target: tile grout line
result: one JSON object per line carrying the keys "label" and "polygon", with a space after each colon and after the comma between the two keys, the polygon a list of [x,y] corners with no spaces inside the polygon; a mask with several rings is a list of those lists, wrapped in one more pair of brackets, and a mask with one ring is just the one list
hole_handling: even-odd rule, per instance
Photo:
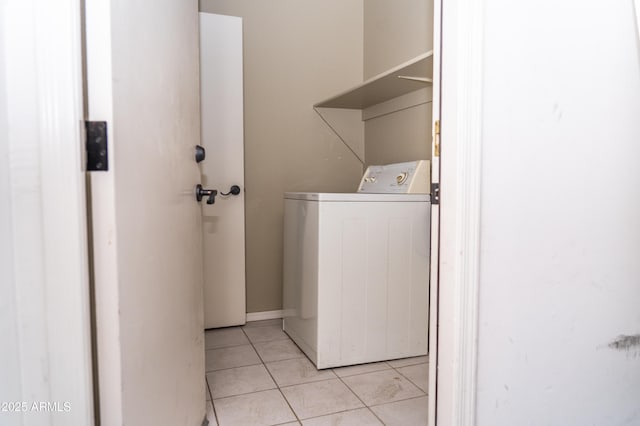
{"label": "tile grout line", "polygon": [[[428,365],[429,361],[395,367],[386,361],[383,361],[388,368],[380,370],[359,373],[348,375],[341,377],[335,372],[336,368],[326,369],[333,373],[335,377],[307,382],[289,384],[282,386],[278,383],[273,375],[267,366],[267,364],[255,347],[255,343],[267,343],[275,341],[287,340],[292,341],[289,336],[257,342],[253,342],[249,337],[245,330],[246,325],[239,327],[248,342],[243,344],[226,346],[218,348],[206,349],[207,351],[240,346],[251,346],[261,363],[214,370],[205,372],[205,379],[207,374],[231,369],[262,365],[269,375],[276,387],[274,388],[217,398],[218,400],[243,395],[247,395],[264,391],[277,389],[284,399],[299,424],[302,424],[302,420],[295,411],[282,391],[282,389],[305,384],[316,383],[338,379],[362,404],[361,408],[344,410],[307,418],[303,420],[307,420],[349,412],[365,408],[379,421],[384,425],[386,424],[376,414],[371,408],[397,402],[406,401],[421,398],[429,395],[410,378],[403,374],[399,369],[403,368],[417,366],[423,364]],[[404,378],[422,393],[421,395],[396,401],[386,402],[369,406],[356,393],[344,380],[346,378],[359,376],[386,370],[390,370]],[[214,403],[213,395],[207,380],[207,386],[216,418],[219,424]],[[278,363],[301,358],[295,357],[293,358],[282,359],[271,361],[269,363]],[[262,324],[264,325],[249,327],[252,328],[257,328],[275,325],[276,324]],[[280,425],[288,423],[288,422],[278,424]],[[308,359],[305,354],[304,359]]]}
{"label": "tile grout line", "polygon": [[[394,370],[421,391],[426,395],[428,396],[427,390],[426,392],[411,379],[405,375],[398,369],[394,367],[391,368]],[[410,367],[418,365],[421,365],[419,364],[415,364],[413,365],[406,366],[402,367],[398,367],[401,368]],[[427,363],[426,363],[427,365],[429,364]]]}
{"label": "tile grout line", "polygon": [[[335,373],[334,368],[329,368],[324,371],[332,370],[331,371],[335,376],[327,379],[322,379],[316,380],[309,382],[304,382],[295,384],[291,384],[282,386],[276,383],[279,389],[308,384],[334,380],[338,379],[338,380],[342,381],[340,377]],[[315,365],[291,338],[291,337],[287,335],[288,340],[292,342],[302,352],[303,356],[302,358],[293,358],[296,359],[305,359],[309,361],[317,371],[321,371]],[[303,420],[309,420],[307,419],[322,417],[323,415],[317,416],[306,418]],[[347,389],[353,393],[359,400],[359,398],[347,385]],[[352,410],[344,410],[335,413],[347,412]],[[273,362],[288,361],[286,360],[280,360],[278,361],[271,361]],[[366,406],[362,400],[363,408],[366,408]],[[336,414],[334,413],[329,413],[327,415]]]}
{"label": "tile grout line", "polygon": [[[367,409],[374,417],[380,421],[382,425],[386,425],[375,413],[370,408],[360,397],[347,383],[343,381],[342,377],[337,376],[339,377],[338,378],[349,390],[352,394],[356,396],[358,399],[363,405],[363,407]],[[348,377],[352,377],[354,376],[350,376]]]}
{"label": "tile grout line", "polygon": [[225,346],[213,348],[205,348],[205,351],[218,350],[230,348],[234,347],[243,346],[247,345],[247,343],[244,343],[240,344],[236,344]]}
{"label": "tile grout line", "polygon": [[386,361],[378,361],[387,364],[388,368],[379,369],[379,370],[366,371],[364,372],[347,375],[339,376],[335,371],[335,369],[344,368],[348,368],[357,366],[362,365],[366,365],[370,363],[358,364],[357,364],[353,366],[335,367],[331,368],[334,373],[337,376],[346,378],[350,377],[361,376],[359,375],[369,374],[377,372],[382,371],[393,369]]}
{"label": "tile grout line", "polygon": [[338,377],[331,377],[333,378],[314,380],[315,381],[304,382],[296,384],[291,384],[285,385],[280,387],[280,389],[288,388],[296,386],[306,385],[308,384],[319,383],[338,379]]}
{"label": "tile grout line", "polygon": [[[393,370],[402,377],[406,379],[407,381],[413,385],[420,391],[425,395],[418,396],[420,397],[427,396],[427,392],[426,392],[419,386],[415,383],[408,377],[401,373],[397,368],[393,367],[392,368]],[[400,367],[398,368],[410,367],[408,366],[420,365],[418,364],[414,364],[412,365]],[[413,397],[411,398],[404,399],[406,400],[416,398],[418,397]],[[399,402],[397,401],[392,401],[395,402]],[[379,405],[383,405],[381,404],[376,404]],[[401,401],[403,400],[398,400]]]}
{"label": "tile grout line", "polygon": [[[216,400],[220,400],[232,398],[240,396],[244,396],[256,393],[264,392],[277,389],[277,384],[276,387],[265,389],[247,392],[238,393],[230,395],[222,396],[214,399]],[[258,365],[262,365],[260,364],[255,364]],[[243,367],[238,367],[241,368]]]}
{"label": "tile grout line", "polygon": [[302,424],[302,422],[297,414],[284,394],[275,378],[273,376],[271,372],[267,367],[265,362],[255,347],[253,343],[249,338],[249,336],[244,332],[243,328],[242,331],[249,341],[252,347],[261,361],[262,365],[269,375],[274,383],[278,391],[282,396],[288,406],[299,424]]}
{"label": "tile grout line", "polygon": [[210,401],[211,402],[213,403],[213,398],[210,386],[209,385],[208,380],[205,373],[205,382],[207,387],[207,391],[209,395]]}
{"label": "tile grout line", "polygon": [[[247,367],[255,365],[264,365],[262,359],[253,345],[251,341],[244,331],[241,325],[239,328],[262,363],[258,364],[252,364],[245,366],[233,367],[222,369],[217,370],[205,371],[205,378],[208,389],[210,393],[211,403],[214,411],[214,415],[217,423],[220,426],[220,422],[218,417],[216,408],[215,407],[213,395],[211,391],[208,383],[207,374],[219,371],[229,370],[235,368]],[[207,349],[205,347],[205,357],[208,350],[225,349],[225,348],[243,346],[249,346],[245,343],[239,345],[233,345],[219,348]],[[205,331],[205,338],[206,336],[206,329]],[[224,398],[217,398],[218,400]],[[249,393],[241,395],[251,394]],[[232,396],[237,396],[236,394]],[[256,392],[251,392],[252,393]]]}
{"label": "tile grout line", "polygon": [[[215,350],[246,345],[248,343],[232,344],[218,347],[210,348],[206,348],[206,337],[207,331],[218,330],[220,329],[210,329],[205,331],[205,351]],[[243,334],[247,340],[251,343],[248,336],[244,331],[246,326],[232,326],[226,327],[221,329],[227,330],[238,329],[243,332]],[[258,329],[261,328],[274,326],[276,324],[264,324],[266,325],[255,326],[251,326],[248,328],[254,329],[254,328]],[[283,337],[282,340],[286,340]],[[280,340],[279,338],[274,340]],[[286,338],[289,339],[288,335]],[[255,343],[260,343],[259,341]],[[267,340],[270,341],[272,340]]]}
{"label": "tile grout line", "polygon": [[392,404],[397,403],[404,402],[412,400],[417,400],[415,399],[423,398],[428,395],[419,395],[421,396],[410,397],[410,398],[394,401],[381,403],[379,404],[372,405],[366,408],[376,407],[380,407],[384,405]]}
{"label": "tile grout line", "polygon": [[[309,417],[302,420],[309,420],[332,416],[336,414],[340,414],[347,413],[364,409],[366,409],[369,411],[378,419],[378,417],[370,410],[368,406],[365,405],[365,406],[352,409],[343,410],[334,412],[328,414],[324,414],[316,416]],[[381,424],[385,425],[384,423]]]}
{"label": "tile grout line", "polygon": [[[235,345],[212,349],[207,349],[209,350],[224,349],[228,347],[247,346],[251,346],[261,363],[242,366],[232,367],[204,372],[206,379],[206,374],[211,373],[238,368],[260,365],[263,366],[271,378],[276,387],[277,388],[268,389],[261,391],[257,391],[234,395],[231,395],[226,397],[216,398],[218,400],[243,395],[249,395],[253,393],[263,392],[264,391],[277,389],[280,393],[294,415],[297,422],[301,424],[301,420],[283,393],[279,385],[271,373],[262,357],[257,350],[254,344],[245,331],[243,325],[239,327],[248,342],[240,345]],[[258,343],[265,343],[273,341],[286,340],[291,340],[287,335],[286,339],[275,339],[262,342],[255,342]],[[255,326],[250,328],[256,328],[274,325],[272,324],[266,324],[262,326]],[[214,414],[216,414],[215,410],[215,406],[213,403],[214,399],[211,392],[211,401],[214,408]],[[275,362],[286,361],[291,359],[284,359],[282,360],[272,361]],[[290,358],[294,360],[298,358]]]}
{"label": "tile grout line", "polygon": [[205,380],[207,388],[207,392],[208,391],[210,396],[212,409],[213,409],[214,417],[215,420],[217,425],[221,425],[220,424],[217,413],[214,403],[213,397],[210,386],[209,385],[208,380],[206,377],[206,372],[205,375]]}
{"label": "tile grout line", "polygon": [[210,373],[214,373],[216,372],[230,370],[236,368],[248,367],[262,364],[260,363],[255,363],[257,364],[238,365],[240,366],[232,367],[220,368],[220,369],[205,371],[205,375]]}
{"label": "tile grout line", "polygon": [[[383,361],[391,368],[389,369],[394,371],[413,385],[420,391],[424,394],[419,396],[399,400],[395,401],[386,402],[381,404],[369,405],[365,404],[363,400],[357,394],[345,381],[344,383],[343,377],[337,376],[343,383],[364,405],[383,425],[386,425],[383,420],[379,418],[375,412],[370,408],[374,406],[379,406],[387,404],[421,398],[428,395],[417,385],[410,379],[401,373],[398,369],[387,362]],[[380,370],[366,373],[361,373],[348,376],[344,377],[354,377],[366,374],[374,373],[387,370],[387,369]],[[423,364],[421,363],[414,364],[405,366],[399,368],[406,367]]]}

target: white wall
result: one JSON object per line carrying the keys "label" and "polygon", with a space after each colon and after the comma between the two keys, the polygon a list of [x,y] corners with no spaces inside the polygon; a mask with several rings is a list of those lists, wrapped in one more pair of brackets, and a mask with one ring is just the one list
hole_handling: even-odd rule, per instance
{"label": "white wall", "polygon": [[[612,344],[620,335],[636,336],[640,334],[640,169],[640,48],[632,1],[565,1],[513,2],[502,0],[485,0],[484,78],[481,192],[478,373],[477,380],[477,425],[640,425],[640,349],[638,343],[626,350],[615,349]],[[447,135],[443,128],[443,156]]]}
{"label": "white wall", "polygon": [[[0,389],[0,401],[10,401],[22,393],[20,377],[20,358],[17,333],[18,334],[16,306],[16,295],[13,252],[12,205],[10,166],[10,152],[8,143],[2,142],[0,146],[0,291],[3,296],[0,300],[0,338],[3,343],[3,349],[0,353],[0,381],[3,385]],[[5,67],[0,67],[0,135],[2,141],[8,140],[8,122],[7,105],[6,74]],[[0,43],[0,57],[5,58],[4,43]],[[22,414],[14,414],[16,424],[21,420]]]}

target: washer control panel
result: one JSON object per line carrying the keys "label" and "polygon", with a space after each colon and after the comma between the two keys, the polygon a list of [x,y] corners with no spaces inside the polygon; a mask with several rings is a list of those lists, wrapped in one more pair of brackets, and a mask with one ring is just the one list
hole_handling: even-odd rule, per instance
{"label": "washer control panel", "polygon": [[369,166],[365,172],[358,189],[358,192],[369,193],[407,193],[428,194],[430,191],[430,160],[419,160],[410,162],[398,163],[383,165]]}

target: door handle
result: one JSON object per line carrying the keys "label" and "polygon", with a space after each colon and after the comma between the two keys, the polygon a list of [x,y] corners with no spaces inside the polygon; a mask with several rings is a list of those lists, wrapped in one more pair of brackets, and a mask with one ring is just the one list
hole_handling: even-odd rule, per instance
{"label": "door handle", "polygon": [[232,185],[228,193],[222,193],[221,191],[220,195],[226,196],[231,195],[235,195],[233,196],[240,194],[241,190],[239,186],[237,185]]}
{"label": "door handle", "polygon": [[201,184],[197,184],[195,192],[197,201],[199,202],[201,201],[203,197],[208,197],[206,203],[210,205],[215,203],[215,198],[218,193],[218,191],[214,189],[213,190],[209,189],[204,189]]}

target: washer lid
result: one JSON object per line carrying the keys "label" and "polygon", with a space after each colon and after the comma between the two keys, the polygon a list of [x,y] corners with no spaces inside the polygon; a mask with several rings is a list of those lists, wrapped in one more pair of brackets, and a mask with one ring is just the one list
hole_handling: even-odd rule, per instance
{"label": "washer lid", "polygon": [[385,194],[371,193],[320,193],[298,192],[287,192],[283,194],[285,199],[313,201],[328,202],[426,202],[430,201],[430,194],[399,194],[389,193]]}

